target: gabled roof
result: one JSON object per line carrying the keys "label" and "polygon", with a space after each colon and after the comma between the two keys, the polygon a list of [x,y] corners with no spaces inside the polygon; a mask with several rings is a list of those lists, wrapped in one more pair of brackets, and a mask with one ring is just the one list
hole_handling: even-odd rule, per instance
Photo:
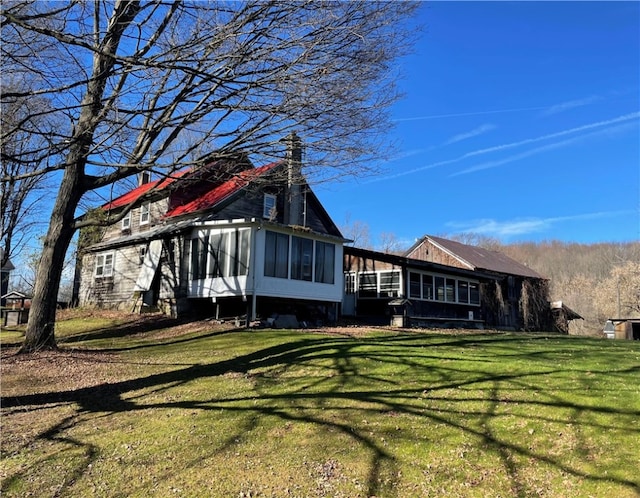
{"label": "gabled roof", "polygon": [[202,185],[204,181],[219,185],[230,176],[246,170],[253,171],[253,166],[245,154],[237,154],[216,159],[212,156],[208,160],[202,159],[199,167],[188,168],[172,173],[161,179],[145,183],[103,205],[101,209],[108,210],[115,209],[133,204],[145,195],[153,191],[159,195],[168,195],[169,192],[177,190],[183,187],[188,194],[200,194],[199,189],[193,189],[193,184]]}
{"label": "gabled roof", "polygon": [[480,247],[463,244],[458,242],[438,237],[427,235],[418,241],[406,254],[410,253],[423,242],[428,241],[451,255],[473,270],[486,270],[503,274],[520,276],[543,279],[544,277],[532,269],[510,258],[501,252],[488,250]]}
{"label": "gabled roof", "polygon": [[152,190],[161,191],[192,170],[187,169],[174,173],[171,175],[161,179],[145,183],[103,205],[101,209],[110,210],[129,205],[134,203],[144,195]]}
{"label": "gabled roof", "polygon": [[269,172],[279,165],[283,164],[282,160],[257,168],[241,171],[233,178],[213,187],[209,190],[187,202],[169,209],[163,218],[169,218],[183,215],[196,213],[204,210],[209,209],[233,196],[253,181]]}
{"label": "gabled roof", "polygon": [[[10,259],[7,259],[6,263],[0,268],[2,272],[9,272],[15,270],[15,266],[13,264]],[[0,247],[0,261],[4,259],[4,249]]]}
{"label": "gabled roof", "polygon": [[2,296],[0,296],[2,299],[12,300],[13,299],[23,299],[27,300],[32,298],[29,296],[23,293],[14,290],[7,293]]}
{"label": "gabled roof", "polygon": [[561,301],[555,301],[550,303],[550,305],[552,312],[564,312],[566,320],[581,319],[585,319],[582,317],[578,313],[571,309],[565,304]]}

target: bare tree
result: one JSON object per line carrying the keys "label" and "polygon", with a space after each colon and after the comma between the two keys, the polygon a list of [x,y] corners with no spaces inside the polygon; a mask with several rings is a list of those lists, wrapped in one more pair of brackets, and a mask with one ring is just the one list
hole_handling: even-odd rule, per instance
{"label": "bare tree", "polygon": [[5,1],[1,8],[3,66],[7,74],[28,76],[39,84],[28,92],[3,87],[3,99],[47,98],[54,106],[53,114],[69,123],[68,129],[47,130],[55,139],[56,161],[18,179],[59,171],[61,178],[37,274],[31,313],[22,352],[54,347],[55,300],[65,253],[75,231],[83,224],[77,217],[77,207],[95,191],[107,197],[114,183],[147,169],[167,174],[192,162],[193,151],[215,151],[219,157],[244,153],[260,159],[269,158],[281,150],[279,140],[293,130],[305,138],[307,177],[318,182],[347,174],[362,174],[365,167],[387,153],[383,138],[390,125],[389,107],[398,97],[394,60],[409,48],[413,32],[405,23],[417,7],[415,3],[359,1],[331,2],[315,1],[205,2],[117,0],[96,2]]}
{"label": "bare tree", "polygon": [[361,221],[357,220],[351,221],[351,215],[348,213],[345,218],[345,223],[340,226],[340,229],[343,235],[349,240],[348,245],[366,249],[373,249],[371,242],[369,225]]}
{"label": "bare tree", "polygon": [[397,236],[391,232],[382,232],[380,235],[380,251],[386,254],[401,254],[406,251],[407,248],[403,246],[402,242],[398,240]]}
{"label": "bare tree", "polygon": [[[45,166],[52,143],[51,139],[43,130],[53,128],[47,118],[47,113],[51,110],[46,99],[35,97],[31,99],[2,99],[2,130],[0,136],[1,169],[0,178],[0,230],[3,259],[0,264],[4,265],[7,261],[23,251],[28,243],[34,239],[34,231],[44,226],[42,218],[37,211],[46,192],[46,182],[42,175],[30,175]],[[18,88],[14,83],[13,88]]]}

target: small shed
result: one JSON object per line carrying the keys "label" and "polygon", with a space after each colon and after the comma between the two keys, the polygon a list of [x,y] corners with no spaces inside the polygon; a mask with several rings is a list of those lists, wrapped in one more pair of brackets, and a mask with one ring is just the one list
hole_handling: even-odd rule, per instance
{"label": "small shed", "polygon": [[604,331],[607,338],[615,339],[636,340],[640,340],[640,318],[611,318],[606,321]]}
{"label": "small shed", "polygon": [[571,309],[561,301],[552,301],[550,305],[553,321],[553,325],[558,332],[569,334],[569,321],[576,319],[584,319],[579,314]]}
{"label": "small shed", "polygon": [[412,306],[411,300],[404,298],[392,299],[388,304],[391,310],[391,326],[400,327],[410,327],[409,317]]}
{"label": "small shed", "polygon": [[2,311],[2,318],[4,326],[13,326],[23,324],[28,321],[29,311],[31,303],[31,297],[16,291],[12,291],[2,296],[2,300],[5,302],[5,306]]}

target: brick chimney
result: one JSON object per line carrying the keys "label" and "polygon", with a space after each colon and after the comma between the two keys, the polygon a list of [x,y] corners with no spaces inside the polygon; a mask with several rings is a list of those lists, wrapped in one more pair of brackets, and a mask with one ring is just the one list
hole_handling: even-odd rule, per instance
{"label": "brick chimney", "polygon": [[287,178],[285,194],[284,218],[285,224],[300,226],[305,226],[304,197],[303,187],[304,182],[301,170],[302,166],[302,142],[295,132],[293,132],[284,139],[287,145],[286,161],[287,163]]}

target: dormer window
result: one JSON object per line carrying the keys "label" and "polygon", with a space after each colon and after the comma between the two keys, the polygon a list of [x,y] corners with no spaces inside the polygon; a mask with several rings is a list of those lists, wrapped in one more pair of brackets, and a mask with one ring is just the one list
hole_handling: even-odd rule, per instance
{"label": "dormer window", "polygon": [[146,224],[148,224],[150,219],[150,203],[145,203],[141,205],[140,210],[140,223],[141,225]]}
{"label": "dormer window", "polygon": [[274,220],[276,216],[276,196],[271,194],[264,194],[263,213],[263,217],[270,220]]}
{"label": "dormer window", "polygon": [[131,212],[129,211],[124,217],[121,221],[121,226],[122,230],[129,230],[131,227]]}

